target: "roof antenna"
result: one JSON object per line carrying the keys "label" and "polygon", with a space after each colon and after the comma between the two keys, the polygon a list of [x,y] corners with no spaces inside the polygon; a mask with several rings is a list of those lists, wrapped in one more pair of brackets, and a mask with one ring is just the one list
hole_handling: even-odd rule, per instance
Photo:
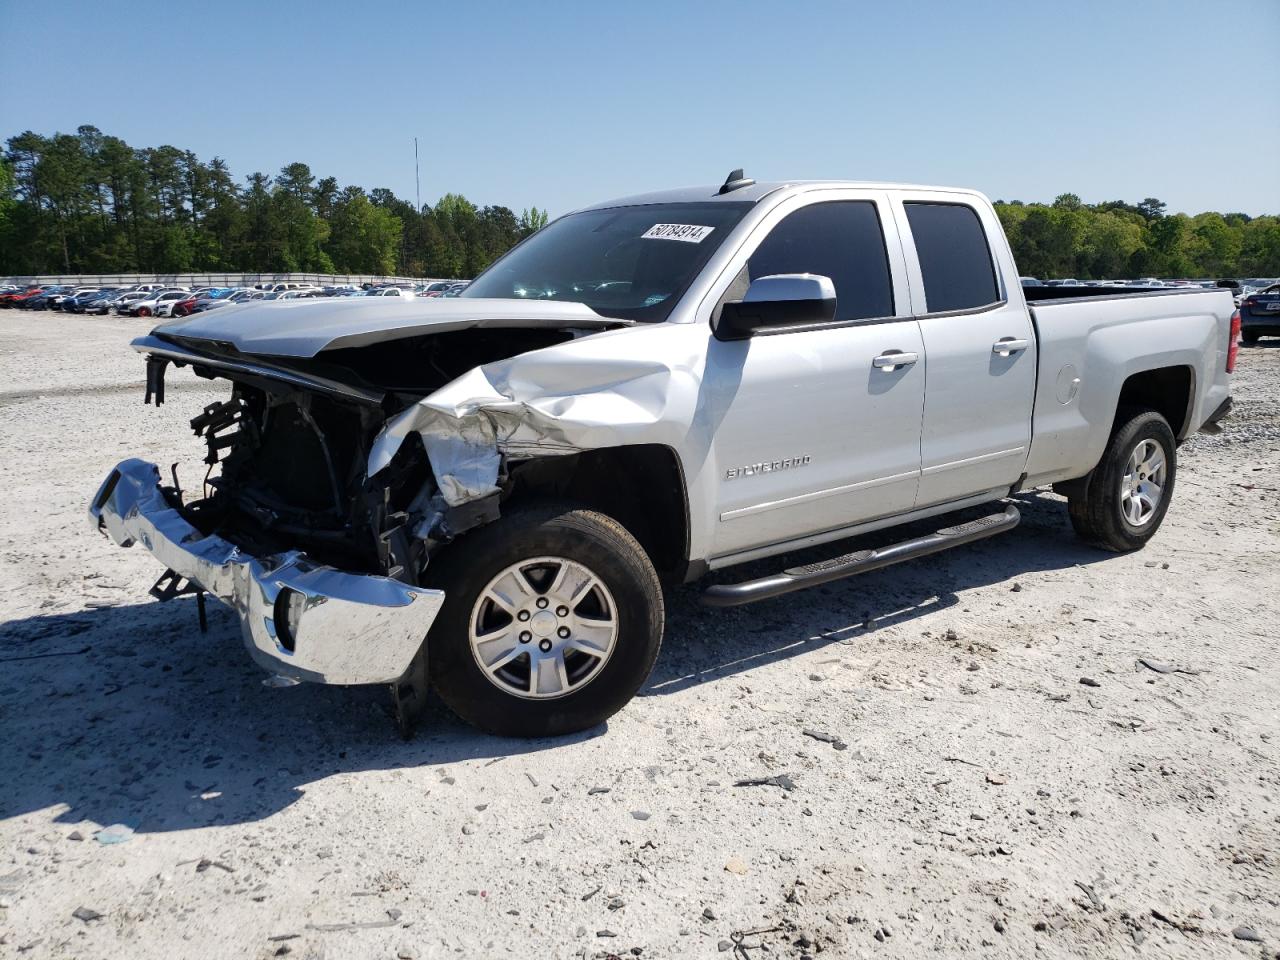
{"label": "roof antenna", "polygon": [[718,191],[718,195],[722,195],[741,188],[749,186],[755,183],[754,179],[745,178],[743,169],[739,168],[732,171]]}

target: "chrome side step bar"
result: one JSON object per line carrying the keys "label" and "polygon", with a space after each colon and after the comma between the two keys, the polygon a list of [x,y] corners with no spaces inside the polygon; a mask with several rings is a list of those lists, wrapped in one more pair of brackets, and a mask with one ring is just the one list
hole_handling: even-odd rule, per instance
{"label": "chrome side step bar", "polygon": [[1012,530],[1020,522],[1020,514],[1016,506],[1010,504],[1003,513],[993,514],[956,526],[942,529],[920,537],[875,549],[859,551],[824,561],[788,569],[767,577],[735,584],[719,584],[709,587],[700,598],[704,605],[718,607],[734,606],[772,598],[788,593],[926,556]]}

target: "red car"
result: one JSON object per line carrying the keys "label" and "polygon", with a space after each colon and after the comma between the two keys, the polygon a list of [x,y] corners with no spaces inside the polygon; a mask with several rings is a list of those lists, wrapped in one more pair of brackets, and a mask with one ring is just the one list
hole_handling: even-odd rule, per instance
{"label": "red car", "polygon": [[188,298],[180,300],[174,304],[172,311],[173,316],[180,317],[189,316],[194,308],[196,302],[198,298],[194,295]]}
{"label": "red car", "polygon": [[15,307],[20,303],[32,297],[43,293],[45,288],[39,287],[33,287],[25,290],[12,292],[0,295],[0,307],[9,308]]}

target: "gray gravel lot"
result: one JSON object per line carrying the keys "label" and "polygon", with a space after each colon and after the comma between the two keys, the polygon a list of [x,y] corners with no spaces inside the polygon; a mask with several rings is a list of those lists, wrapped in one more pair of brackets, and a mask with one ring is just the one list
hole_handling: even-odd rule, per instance
{"label": "gray gravel lot", "polygon": [[[1149,549],[1126,557],[1099,553],[1073,540],[1062,500],[1044,491],[1019,497],[1025,522],[1007,537],[768,603],[723,612],[699,608],[692,587],[671,594],[666,645],[648,686],[607,728],[559,741],[507,741],[479,735],[437,709],[412,743],[396,740],[381,689],[268,688],[242,651],[232,617],[219,611],[201,636],[191,602],[153,603],[145,593],[161,570],[141,551],[121,551],[87,528],[84,506],[108,468],[127,455],[187,464],[189,484],[203,451],[186,422],[223,389],[174,370],[165,407],[142,406],[142,362],[126,346],[146,322],[0,312],[0,957],[116,958],[725,956],[768,957],[1073,956],[1280,957],[1280,653],[1280,343],[1242,351],[1230,432],[1183,446],[1174,505]],[[100,843],[97,831],[122,822],[136,831],[123,844]],[[773,785],[735,786],[737,780],[786,776]]]}

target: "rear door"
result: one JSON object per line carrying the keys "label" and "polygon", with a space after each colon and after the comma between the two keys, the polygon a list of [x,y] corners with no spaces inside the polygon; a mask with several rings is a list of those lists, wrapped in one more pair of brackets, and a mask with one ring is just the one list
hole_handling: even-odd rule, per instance
{"label": "rear door", "polygon": [[1029,453],[1037,360],[1037,342],[1001,228],[990,205],[971,195],[920,191],[896,194],[895,208],[906,254],[914,304],[927,356],[926,393],[921,443],[921,476],[916,504],[920,508],[1007,488],[1019,480]]}
{"label": "rear door", "polygon": [[911,510],[918,480],[920,427],[924,398],[924,359],[920,331],[911,313],[900,247],[887,194],[859,190],[822,190],[790,198],[763,221],[726,269],[723,299],[739,299],[752,279],[783,273],[816,273],[832,279],[837,297],[835,321],[817,328],[757,335],[748,341],[709,341],[704,382],[706,406],[718,419],[711,445],[719,481],[712,555],[721,556],[837,529],[864,520]]}

